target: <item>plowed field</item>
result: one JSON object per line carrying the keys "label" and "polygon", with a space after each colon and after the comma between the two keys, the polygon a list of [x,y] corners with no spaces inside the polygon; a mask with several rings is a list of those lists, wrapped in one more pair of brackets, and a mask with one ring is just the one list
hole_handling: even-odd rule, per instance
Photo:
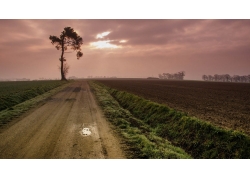
{"label": "plowed field", "polygon": [[185,112],[190,116],[194,116],[202,120],[208,121],[219,126],[231,129],[243,131],[247,134],[250,134],[250,83],[235,83],[213,82],[191,81],[178,81],[158,80],[126,79],[122,80],[116,79],[118,80],[97,80],[100,82],[110,87],[132,93],[153,101],[164,104],[172,108]]}

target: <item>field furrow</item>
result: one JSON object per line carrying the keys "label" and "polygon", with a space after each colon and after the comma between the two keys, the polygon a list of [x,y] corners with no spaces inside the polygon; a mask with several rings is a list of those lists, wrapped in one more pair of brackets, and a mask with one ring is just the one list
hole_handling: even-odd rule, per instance
{"label": "field furrow", "polygon": [[129,79],[125,80],[97,80],[100,82],[110,87],[120,90],[129,92],[145,98],[168,106],[175,109],[186,113],[190,116],[193,116],[211,123],[221,127],[245,132],[246,134],[250,135],[250,84],[246,83],[235,83],[213,82],[191,81],[182,81],[160,80],[147,80],[137,79],[133,80]]}

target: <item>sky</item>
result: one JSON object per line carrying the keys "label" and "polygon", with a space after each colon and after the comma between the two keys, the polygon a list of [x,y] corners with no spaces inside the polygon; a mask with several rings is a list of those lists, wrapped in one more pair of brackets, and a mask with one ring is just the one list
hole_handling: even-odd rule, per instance
{"label": "sky", "polygon": [[84,41],[82,47],[83,56],[77,61],[76,53],[69,49],[65,55],[67,62],[70,67],[68,77],[73,76],[79,77],[98,76],[114,76],[124,78],[143,78],[151,76],[157,76],[162,73],[175,73],[181,71],[186,71],[185,79],[196,80],[201,80],[202,74],[216,74],[245,75],[250,74],[250,20],[228,19],[223,20],[215,19],[137,19],[25,19],[0,19],[1,36],[0,41],[0,79],[17,78],[28,78],[32,79],[43,78],[60,78],[60,72],[58,68],[60,64],[59,58],[61,53],[50,43],[49,36],[52,35],[59,36],[65,27],[72,27]]}

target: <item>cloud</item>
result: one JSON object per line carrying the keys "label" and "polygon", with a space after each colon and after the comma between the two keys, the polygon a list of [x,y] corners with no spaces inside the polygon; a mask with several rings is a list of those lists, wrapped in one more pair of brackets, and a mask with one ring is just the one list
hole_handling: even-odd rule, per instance
{"label": "cloud", "polygon": [[[250,20],[193,20],[149,19],[109,20],[102,19],[88,20],[84,19],[64,20],[43,19],[39,20],[0,20],[1,37],[0,42],[0,71],[3,77],[7,77],[13,74],[20,76],[24,75],[32,77],[41,77],[46,69],[45,74],[52,77],[57,77],[61,75],[57,72],[58,59],[61,53],[50,43],[49,36],[53,35],[59,36],[64,27],[73,27],[79,35],[83,38],[84,42],[82,48],[84,55],[79,61],[75,61],[76,57],[75,53],[67,53],[65,56],[71,66],[70,73],[77,72],[76,76],[88,76],[84,73],[89,71],[108,73],[114,71],[113,75],[119,72],[121,76],[146,76],[147,72],[150,74],[159,72],[175,70],[189,70],[187,76],[199,78],[202,69],[212,71],[210,72],[227,70],[236,73],[242,73],[247,72],[249,66],[250,48]],[[79,68],[89,69],[85,71],[75,70]],[[237,70],[233,63],[237,60]],[[37,71],[31,71],[29,65]],[[111,69],[119,69],[119,71],[115,71]],[[134,70],[136,66],[139,70]],[[219,68],[216,64],[220,64]],[[106,69],[105,71],[100,68]]]}
{"label": "cloud", "polygon": [[113,44],[112,45],[110,40],[109,40],[102,40],[104,41],[99,41],[90,43],[90,45],[95,47],[98,48],[119,48],[119,46]]}
{"label": "cloud", "polygon": [[103,37],[108,35],[109,34],[111,33],[107,31],[108,32],[102,32],[104,33],[97,34],[96,38],[98,39],[102,39]]}

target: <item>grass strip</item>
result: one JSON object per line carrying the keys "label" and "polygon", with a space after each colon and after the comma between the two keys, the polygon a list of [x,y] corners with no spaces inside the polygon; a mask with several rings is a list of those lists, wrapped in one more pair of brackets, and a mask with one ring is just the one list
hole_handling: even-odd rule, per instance
{"label": "grass strip", "polygon": [[69,85],[71,83],[62,83],[64,84],[60,86],[50,90],[46,92],[31,99],[25,101],[10,108],[0,111],[0,127],[4,126],[5,125],[11,121],[13,119],[20,116],[22,114],[28,110],[33,107],[40,102],[55,94]]}
{"label": "grass strip", "polygon": [[35,97],[44,93],[48,91],[64,84],[68,82],[64,81],[36,81],[32,82],[17,82],[16,83],[10,82],[2,82],[0,86],[0,87],[4,88],[0,91],[0,111],[10,108],[25,101]]}
{"label": "grass strip", "polygon": [[135,117],[142,120],[145,124],[153,129],[157,135],[163,138],[166,138],[175,145],[181,147],[195,158],[203,158],[207,159],[210,158],[214,159],[217,158],[221,159],[224,158],[228,159],[232,158],[241,159],[250,159],[250,137],[242,132],[221,128],[204,121],[198,119],[194,117],[190,117],[183,113],[170,108],[165,105],[159,104],[132,94],[122,91],[120,91],[110,88],[98,83],[101,87],[105,89],[118,101],[120,106],[127,110]]}
{"label": "grass strip", "polygon": [[143,158],[160,159],[164,158],[165,159],[169,158],[174,159],[182,159],[191,158],[191,156],[187,154],[184,150],[171,144],[169,141],[164,138],[157,136],[155,131],[148,125],[143,121],[139,119],[134,117],[130,112],[122,108],[119,104],[110,94],[107,89],[93,82],[89,82],[92,90],[96,96],[100,105],[102,108],[107,119],[118,128],[118,132],[124,137],[126,144],[130,147],[129,151],[131,155],[131,158]]}

